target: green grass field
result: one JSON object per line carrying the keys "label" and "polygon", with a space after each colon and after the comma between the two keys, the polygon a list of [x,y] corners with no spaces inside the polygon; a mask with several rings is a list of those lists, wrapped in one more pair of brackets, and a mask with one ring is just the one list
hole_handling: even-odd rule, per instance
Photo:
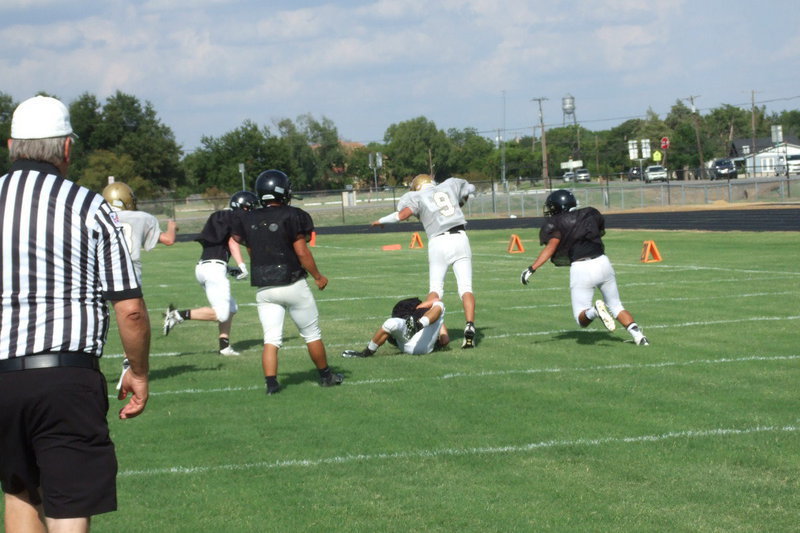
{"label": "green grass field", "polygon": [[[527,253],[508,254],[510,231],[471,231],[480,344],[472,351],[460,350],[463,315],[450,272],[444,298],[453,341],[449,349],[426,356],[403,356],[387,344],[372,359],[342,359],[343,348],[361,349],[398,299],[427,292],[427,249],[409,249],[412,234],[324,235],[312,250],[330,286],[316,295],[331,366],[347,375],[342,387],[323,390],[296,330],[289,321],[278,374],[285,390],[267,398],[260,363],[261,331],[249,282],[232,282],[241,309],[234,320],[232,340],[241,357],[216,356],[216,324],[186,321],[165,337],[161,334],[162,310],[171,302],[182,308],[207,305],[193,275],[200,248],[196,243],[182,243],[143,254],[146,298],[153,326],[150,403],[142,417],[124,422],[115,417],[121,403],[113,399],[109,419],[119,458],[119,511],[94,518],[94,532],[434,531],[668,531],[673,532],[798,531],[800,501],[800,349],[800,272],[797,267],[800,233],[727,233],[610,230],[605,239],[607,252],[615,266],[623,300],[652,343],[650,347],[635,347],[626,331],[606,332],[598,322],[581,331],[571,317],[567,268],[545,267],[535,274],[532,286],[522,287],[518,275],[539,251],[535,230],[518,231]],[[119,339],[113,327],[102,366],[113,389],[121,360]],[[664,261],[646,264],[639,261],[643,240],[655,240]],[[382,244],[403,244],[401,251],[381,252]]]}

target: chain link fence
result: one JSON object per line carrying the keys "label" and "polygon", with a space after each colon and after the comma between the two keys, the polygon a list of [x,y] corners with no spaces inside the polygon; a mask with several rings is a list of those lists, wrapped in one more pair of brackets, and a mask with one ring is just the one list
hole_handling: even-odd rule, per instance
{"label": "chain link fence", "polygon": [[[616,181],[581,184],[563,183],[557,179],[552,181],[553,190],[562,187],[572,190],[581,206],[594,206],[602,212],[616,212],[635,209],[736,204],[788,202],[800,195],[800,177],[744,179],[717,181],[672,181],[668,183],[651,183]],[[300,199],[294,199],[291,204],[310,212],[317,227],[367,224],[395,210],[399,198],[408,191],[404,188],[384,188],[376,190],[343,190],[299,192]],[[504,182],[475,182],[476,194],[463,207],[467,218],[496,218],[541,216],[545,199],[550,191],[539,181],[521,179]],[[155,214],[163,224],[167,218],[175,218],[182,234],[198,233],[210,214],[228,205],[229,197],[207,198],[198,196],[179,200],[139,201],[139,209]]]}

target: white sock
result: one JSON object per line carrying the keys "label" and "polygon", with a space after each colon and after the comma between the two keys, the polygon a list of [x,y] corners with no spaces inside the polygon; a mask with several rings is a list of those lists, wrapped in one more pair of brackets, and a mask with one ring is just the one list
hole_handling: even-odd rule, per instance
{"label": "white sock", "polygon": [[371,340],[370,340],[368,344],[368,349],[372,352],[376,352],[379,347],[378,345]]}
{"label": "white sock", "polygon": [[627,327],[628,332],[631,334],[635,341],[637,341],[644,336],[637,324],[634,322]]}
{"label": "white sock", "polygon": [[591,308],[586,309],[584,313],[586,318],[589,320],[594,320],[598,315],[596,309],[593,307],[589,307]]}

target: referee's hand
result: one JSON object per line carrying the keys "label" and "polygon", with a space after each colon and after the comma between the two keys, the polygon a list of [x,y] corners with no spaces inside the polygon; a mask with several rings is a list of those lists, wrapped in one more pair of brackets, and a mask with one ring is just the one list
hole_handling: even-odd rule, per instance
{"label": "referee's hand", "polygon": [[130,401],[119,410],[119,419],[127,419],[136,417],[144,411],[149,395],[149,388],[147,375],[143,376],[134,373],[132,368],[122,375],[121,383],[118,394],[118,399],[123,400],[127,398],[129,393],[131,394]]}

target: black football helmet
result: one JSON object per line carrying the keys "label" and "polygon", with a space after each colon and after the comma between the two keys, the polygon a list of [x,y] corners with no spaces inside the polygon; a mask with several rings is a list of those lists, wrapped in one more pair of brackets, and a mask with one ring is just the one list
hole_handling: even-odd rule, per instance
{"label": "black football helmet", "polygon": [[283,204],[289,204],[292,196],[291,185],[289,177],[282,171],[273,169],[262,172],[257,178],[255,187],[257,197],[262,206],[266,206],[269,202],[277,201]]}
{"label": "black football helmet", "polygon": [[577,201],[574,195],[569,190],[559,189],[549,194],[545,202],[544,209],[544,216],[552,216],[570,211],[577,207]]}
{"label": "black football helmet", "polygon": [[233,210],[241,209],[247,211],[257,209],[260,205],[258,197],[253,193],[249,191],[239,191],[232,195],[229,205]]}

